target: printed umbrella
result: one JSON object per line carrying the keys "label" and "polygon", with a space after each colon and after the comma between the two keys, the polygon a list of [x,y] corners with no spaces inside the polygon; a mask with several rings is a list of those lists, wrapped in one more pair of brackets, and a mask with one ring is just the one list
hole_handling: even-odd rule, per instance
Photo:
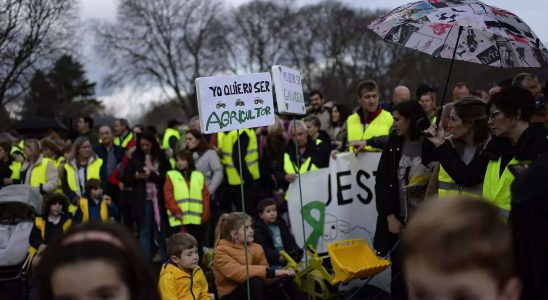
{"label": "printed umbrella", "polygon": [[376,33],[386,41],[397,44],[429,54],[435,57],[447,58],[452,60],[444,92],[444,99],[452,68],[454,59],[497,67],[548,67],[548,51],[527,24],[514,14],[508,11],[488,5],[476,0],[430,0],[405,4],[384,15],[368,24],[368,28]]}

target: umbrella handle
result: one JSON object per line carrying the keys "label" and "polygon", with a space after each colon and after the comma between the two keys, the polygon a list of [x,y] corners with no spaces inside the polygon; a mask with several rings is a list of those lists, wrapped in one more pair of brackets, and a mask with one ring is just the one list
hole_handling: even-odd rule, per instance
{"label": "umbrella handle", "polygon": [[[464,29],[462,26],[459,26],[459,30],[457,39],[455,47],[453,53],[450,66],[445,85],[442,100],[440,111],[443,109],[443,105],[445,104],[445,99],[447,91],[448,86],[450,79],[454,63],[455,57],[456,52],[457,50],[461,35]],[[436,121],[437,124],[439,124],[441,118],[438,117]]]}

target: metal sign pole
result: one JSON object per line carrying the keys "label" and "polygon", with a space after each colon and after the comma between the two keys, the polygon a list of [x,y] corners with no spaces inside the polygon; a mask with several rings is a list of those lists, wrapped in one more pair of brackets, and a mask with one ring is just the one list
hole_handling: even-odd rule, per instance
{"label": "metal sign pole", "polygon": [[242,161],[241,157],[242,152],[240,142],[240,131],[241,130],[237,129],[237,136],[238,152],[239,170],[240,182],[241,202],[243,214],[244,244],[245,257],[246,275],[247,300],[251,300],[250,299],[249,264],[248,256],[247,235],[246,223],[245,202],[243,182]]}

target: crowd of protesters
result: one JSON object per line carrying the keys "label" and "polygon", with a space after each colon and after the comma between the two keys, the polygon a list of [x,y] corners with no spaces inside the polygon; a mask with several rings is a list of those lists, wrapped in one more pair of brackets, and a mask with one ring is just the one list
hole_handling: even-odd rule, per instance
{"label": "crowd of protesters", "polygon": [[[414,94],[404,85],[394,87],[392,101],[381,103],[379,88],[373,80],[363,81],[356,89],[357,106],[349,107],[325,99],[321,91],[310,91],[307,115],[301,120],[292,121],[290,117],[279,115],[272,126],[209,135],[202,134],[197,116],[186,125],[174,120],[168,122],[163,136],[157,135],[155,127],[131,126],[126,119],[117,119],[113,127],[104,124],[95,129],[92,118],[79,117],[76,132],[64,135],[51,131],[40,139],[23,137],[14,131],[0,134],[0,188],[15,184],[34,186],[44,197],[44,213],[36,218],[29,240],[38,266],[45,252],[42,273],[53,276],[57,261],[67,261],[80,250],[86,256],[109,260],[102,252],[122,256],[139,248],[147,261],[167,262],[162,268],[160,290],[164,299],[176,299],[176,293],[193,293],[192,288],[177,292],[176,285],[161,281],[194,274],[198,264],[203,268],[204,247],[215,248],[214,276],[218,294],[222,299],[241,299],[245,293],[244,244],[249,242],[252,299],[265,299],[265,280],[295,276],[294,272],[282,269],[286,261],[277,252],[284,249],[296,257],[302,256],[286,223],[287,201],[285,191],[300,174],[326,167],[341,152],[381,152],[375,188],[378,217],[374,246],[380,255],[390,255],[392,262],[392,299],[407,299],[409,293],[416,299],[431,299],[408,287],[406,281],[420,282],[416,274],[410,276],[408,257],[425,257],[426,246],[417,245],[417,228],[434,231],[433,224],[413,224],[414,216],[429,198],[455,196],[486,200],[493,206],[478,208],[486,214],[495,206],[500,217],[509,221],[512,237],[508,275],[505,280],[517,274],[523,286],[523,299],[548,299],[546,276],[547,238],[530,241],[529,235],[545,235],[539,226],[546,225],[546,200],[548,145],[548,112],[539,80],[533,75],[523,73],[486,91],[473,90],[470,84],[462,82],[453,85],[451,102],[438,108],[437,90],[428,84],[421,85]],[[77,229],[63,237],[72,225],[90,222],[119,222],[137,238],[137,243],[126,241],[125,233],[99,225],[86,225],[99,236],[77,240],[83,229]],[[68,257],[46,250],[49,243],[62,236],[67,243],[57,244],[56,250],[68,249]],[[55,299],[51,285],[46,284],[40,289],[46,299]],[[122,274],[132,274],[131,267],[123,260],[116,266]],[[205,275],[199,273],[200,281],[205,299],[209,296]],[[399,240],[409,222],[411,234],[400,248]],[[292,285],[286,284],[293,300],[303,297]],[[133,278],[126,285],[150,280],[143,274]],[[87,244],[103,250],[89,254]],[[452,255],[457,249],[443,248],[440,252]],[[476,242],[460,234],[463,244]],[[154,292],[146,291],[147,299],[155,299]],[[250,237],[238,232],[245,226]],[[512,285],[516,294],[519,299],[519,286]],[[457,203],[464,219],[469,217]],[[95,245],[106,240],[110,246]],[[539,177],[531,174],[533,169],[539,171]],[[428,287],[423,287],[423,294],[428,295]]]}

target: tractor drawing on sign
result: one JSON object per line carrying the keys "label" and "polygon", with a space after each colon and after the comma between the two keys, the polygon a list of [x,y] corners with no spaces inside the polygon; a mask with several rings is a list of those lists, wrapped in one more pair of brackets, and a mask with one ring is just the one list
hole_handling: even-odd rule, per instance
{"label": "tractor drawing on sign", "polygon": [[225,108],[226,106],[226,104],[222,102],[219,101],[216,105],[217,110],[218,109]]}
{"label": "tractor drawing on sign", "polygon": [[264,102],[261,98],[257,97],[256,99],[255,97],[254,104],[258,105],[256,104],[264,104]]}
{"label": "tractor drawing on sign", "polygon": [[241,99],[237,99],[235,103],[235,106],[245,106],[245,102]]}

